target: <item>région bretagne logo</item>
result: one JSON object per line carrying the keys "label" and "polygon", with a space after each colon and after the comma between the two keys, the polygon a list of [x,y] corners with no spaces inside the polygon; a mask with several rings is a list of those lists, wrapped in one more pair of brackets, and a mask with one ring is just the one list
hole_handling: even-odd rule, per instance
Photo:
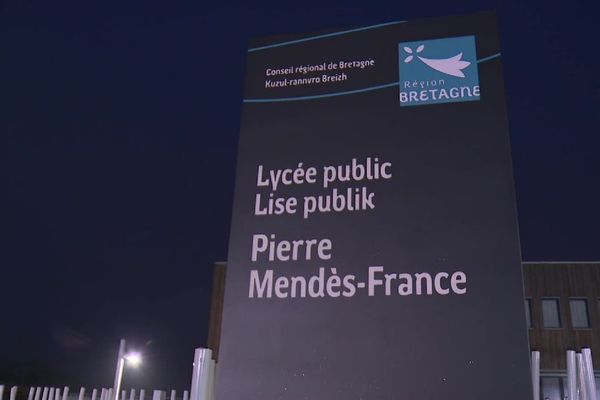
{"label": "r\u00e9gion bretagne logo", "polygon": [[404,42],[398,43],[399,91],[400,106],[416,106],[429,104],[452,103],[470,101],[476,101],[480,99],[480,91],[475,36],[466,36]]}
{"label": "r\u00e9gion bretagne logo", "polygon": [[404,60],[405,64],[411,62],[415,57],[431,68],[442,73],[452,76],[464,78],[465,76],[462,70],[469,66],[472,63],[462,60],[463,55],[462,51],[453,57],[442,59],[433,59],[422,57],[416,54],[423,52],[426,46],[422,44],[417,47],[415,52],[409,47],[405,46],[404,51],[409,54]]}

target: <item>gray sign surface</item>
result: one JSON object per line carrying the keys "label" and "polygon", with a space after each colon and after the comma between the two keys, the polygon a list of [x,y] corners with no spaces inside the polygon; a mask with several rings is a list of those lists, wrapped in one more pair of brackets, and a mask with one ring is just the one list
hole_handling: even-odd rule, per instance
{"label": "gray sign surface", "polygon": [[227,272],[216,394],[217,400],[325,399],[329,400],[370,399],[530,399],[531,393],[519,247],[507,121],[496,20],[491,12],[473,15],[386,24],[255,40],[248,52],[246,84]]}

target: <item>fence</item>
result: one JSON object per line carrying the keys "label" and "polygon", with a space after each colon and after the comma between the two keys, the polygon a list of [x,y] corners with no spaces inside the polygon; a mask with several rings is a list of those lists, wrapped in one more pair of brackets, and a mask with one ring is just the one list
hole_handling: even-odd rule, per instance
{"label": "fence", "polygon": [[[82,386],[78,392],[73,393],[68,386],[62,388],[48,387],[24,387],[12,386],[9,391],[5,393],[5,387],[0,384],[0,400],[15,400],[19,399],[36,400],[114,400],[114,393],[112,388],[94,388],[88,391]],[[189,400],[189,393],[186,389],[182,394],[182,397],[177,397],[177,393],[174,389],[168,393],[161,390],[152,390],[150,399],[145,390],[140,390],[132,389],[128,392],[124,390],[120,394],[119,399],[124,400]]]}
{"label": "fence", "polygon": [[566,374],[558,372],[545,372],[543,374],[540,370],[540,352],[534,350],[531,354],[531,368],[533,388],[533,400],[600,400],[600,396],[597,391],[597,387],[596,382],[599,378],[595,376],[592,360],[591,351],[589,348],[583,348],[580,353],[570,350],[566,352],[566,363],[567,367]]}
{"label": "fence", "polygon": [[78,392],[73,393],[68,386],[62,388],[56,387],[43,387],[39,386],[27,387],[12,386],[9,391],[5,394],[5,386],[0,384],[0,400],[99,400],[214,400],[213,385],[215,374],[216,364],[212,357],[211,349],[200,348],[195,350],[191,387],[191,391],[184,390],[178,399],[175,389],[168,392],[161,390],[153,390],[148,393],[143,389],[137,391],[133,388],[128,392],[123,390],[116,394],[113,388],[94,388],[89,391],[82,386]]}
{"label": "fence", "polygon": [[[147,395],[145,391],[132,389],[128,393],[124,390],[118,395],[110,388],[93,389],[88,392],[82,386],[77,393],[72,393],[68,387],[61,388],[51,387],[23,387],[11,386],[7,398],[5,398],[5,387],[0,384],[0,400],[15,400],[19,399],[36,400],[197,400],[214,400],[214,385],[216,370],[216,364],[212,357],[212,350],[200,348],[195,350],[191,387],[190,393],[186,390],[182,392],[182,397],[178,399],[176,390],[171,390],[167,398],[167,392],[160,390],[154,390]],[[549,374],[540,372],[540,352],[536,351],[531,352],[531,375],[533,386],[533,400],[600,400],[596,383],[590,348],[583,348],[579,354],[570,350],[566,352],[567,370],[565,375],[558,373]],[[558,389],[545,393],[542,381],[546,376],[567,381],[565,385],[560,384]]]}

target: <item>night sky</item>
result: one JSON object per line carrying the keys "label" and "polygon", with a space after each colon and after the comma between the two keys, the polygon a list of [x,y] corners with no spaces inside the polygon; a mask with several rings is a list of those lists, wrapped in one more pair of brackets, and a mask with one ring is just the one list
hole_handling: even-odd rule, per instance
{"label": "night sky", "polygon": [[390,21],[466,13],[495,9],[499,16],[523,255],[525,261],[560,260],[600,260],[600,51],[598,25],[599,2],[497,1],[346,1],[336,4],[319,1],[262,3],[245,2],[211,5],[198,1],[0,1],[0,383],[111,386],[119,338],[124,337],[145,355],[142,369],[126,371],[124,386],[183,390],[189,385],[194,347],[205,346],[213,262],[226,260],[247,42],[249,37],[373,24]]}

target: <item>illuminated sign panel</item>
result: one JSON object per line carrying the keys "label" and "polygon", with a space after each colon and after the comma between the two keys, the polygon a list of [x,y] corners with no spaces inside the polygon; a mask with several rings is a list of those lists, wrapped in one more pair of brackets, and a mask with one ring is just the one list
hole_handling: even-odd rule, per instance
{"label": "illuminated sign panel", "polygon": [[527,399],[531,397],[528,351],[510,152],[499,47],[494,14],[483,14],[380,25],[255,40],[249,52],[226,285],[216,392],[217,400],[316,399],[338,400],[359,399]]}

